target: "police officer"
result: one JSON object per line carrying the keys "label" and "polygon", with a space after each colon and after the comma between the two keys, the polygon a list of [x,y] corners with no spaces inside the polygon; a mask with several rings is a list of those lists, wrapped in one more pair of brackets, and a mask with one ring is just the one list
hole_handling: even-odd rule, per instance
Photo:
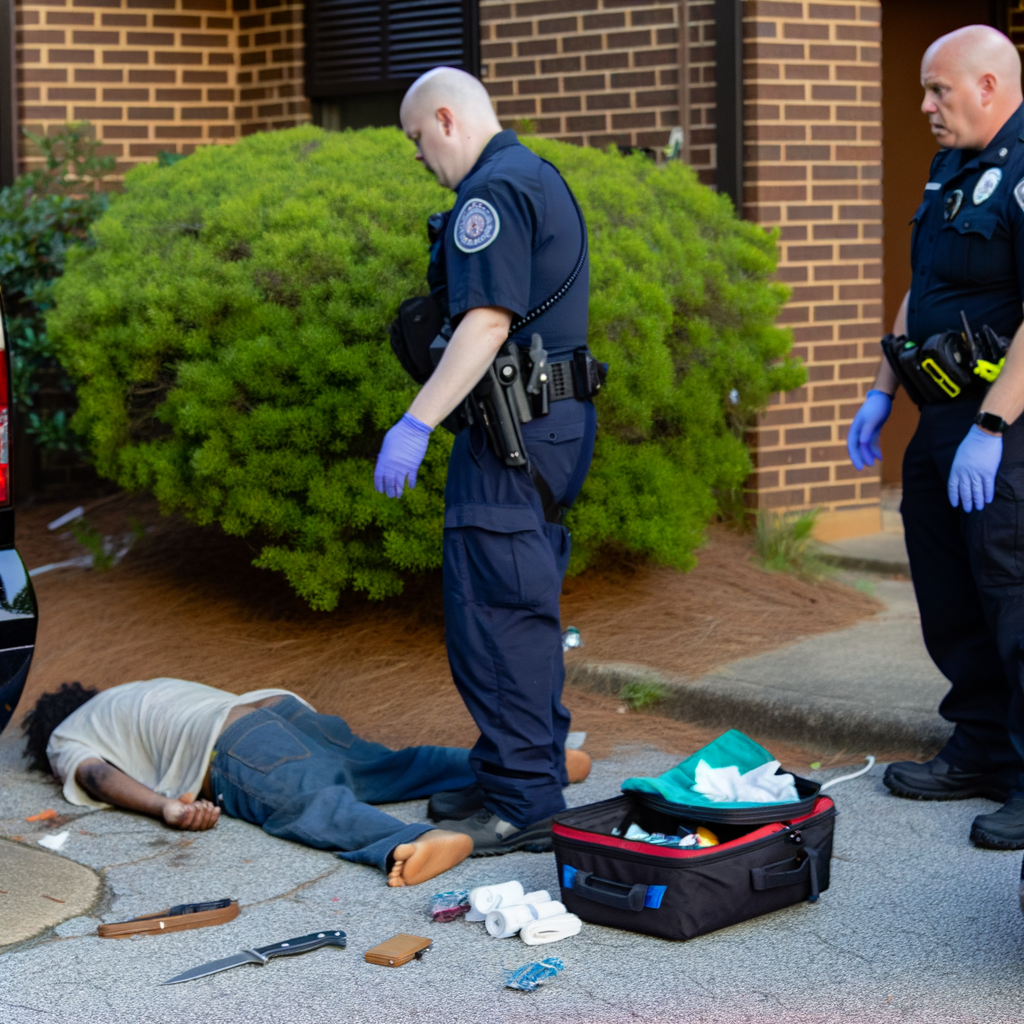
{"label": "police officer", "polygon": [[[974,329],[986,324],[1013,342],[1000,375],[984,394],[962,395],[947,403],[922,405],[919,425],[904,457],[902,513],[912,574],[927,650],[952,687],[938,709],[955,727],[952,737],[933,761],[890,764],[883,781],[898,796],[926,800],[948,800],[982,796],[1005,804],[1000,810],[974,819],[970,837],[979,847],[1024,849],[1024,505],[1024,342],[1020,341],[1024,292],[1024,114],[1019,53],[1007,37],[987,26],[969,26],[938,39],[925,53],[922,64],[925,112],[939,146],[914,222],[911,247],[912,283],[892,330],[921,344],[933,334],[960,329],[962,309]],[[879,432],[889,414],[898,379],[884,359],[878,378],[850,428],[847,447],[858,470],[880,458]]]}
{"label": "police officer", "polygon": [[[550,401],[550,412],[522,425],[523,442],[533,470],[510,467],[492,450],[479,420],[456,435],[448,471],[444,533],[444,603],[448,654],[454,680],[481,733],[470,758],[480,789],[467,795],[469,816],[441,822],[443,828],[471,835],[477,855],[550,848],[550,817],[565,807],[562,789],[568,781],[564,746],[571,717],[561,702],[563,679],[559,595],[569,556],[569,535],[551,508],[571,506],[589,470],[597,423],[592,403],[570,394],[568,400]],[[438,366],[401,420],[386,434],[375,472],[376,488],[398,498],[406,480],[412,487],[432,430],[465,399],[490,366],[514,323],[557,293],[585,252],[585,224],[573,197],[556,169],[520,144],[513,130],[502,131],[484,87],[469,74],[450,68],[435,68],[412,85],[401,104],[401,126],[418,147],[417,156],[457,198],[433,251],[429,278],[455,329]],[[539,332],[550,364],[567,361],[587,340],[589,267],[585,264],[566,295],[512,338],[525,348]]]}

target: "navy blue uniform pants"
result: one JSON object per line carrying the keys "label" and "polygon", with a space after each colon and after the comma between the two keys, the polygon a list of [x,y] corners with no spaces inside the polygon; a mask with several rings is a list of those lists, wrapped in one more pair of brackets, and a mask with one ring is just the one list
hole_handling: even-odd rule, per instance
{"label": "navy blue uniform pants", "polygon": [[396,846],[413,840],[434,826],[422,823],[406,824],[370,804],[410,800],[472,785],[473,777],[465,749],[425,746],[395,750],[357,737],[340,717],[316,713],[296,698],[288,696],[239,718],[219,735],[210,769],[211,786],[216,800],[226,814],[261,826],[266,833],[322,849],[337,850],[343,859],[387,869],[389,856]]}
{"label": "navy blue uniform pants", "polygon": [[[469,757],[488,809],[521,828],[564,809],[563,787],[567,784],[563,747],[571,718],[561,701],[564,680],[559,603],[561,584],[569,561],[570,541],[566,527],[546,522],[539,496],[526,470],[507,467],[491,452],[481,428],[475,425],[456,436],[448,471],[444,539],[444,602],[447,648],[454,681],[481,734]],[[522,426],[527,452],[562,505],[571,505],[584,482],[593,453],[596,420],[592,403],[568,400],[552,404],[550,414]]]}
{"label": "navy blue uniform pants", "polygon": [[970,514],[949,505],[947,483],[955,452],[970,428],[980,402],[964,399],[945,405],[926,406],[904,459],[902,512],[913,581],[920,611],[925,644],[934,662],[952,684],[939,713],[956,727],[942,754],[946,761],[966,769],[1024,769],[1024,420],[1018,420],[1004,435],[1004,452],[995,487],[995,501]]}

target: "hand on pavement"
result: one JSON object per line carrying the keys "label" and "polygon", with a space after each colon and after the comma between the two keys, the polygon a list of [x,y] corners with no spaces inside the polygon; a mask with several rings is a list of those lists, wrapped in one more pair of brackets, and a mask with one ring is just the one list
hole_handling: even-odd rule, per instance
{"label": "hand on pavement", "polygon": [[216,825],[220,815],[220,808],[204,798],[194,802],[191,793],[185,793],[177,800],[170,799],[165,802],[162,811],[163,820],[171,827],[185,831],[202,831],[210,829]]}
{"label": "hand on pavement", "polygon": [[859,471],[881,460],[880,440],[880,430],[889,417],[892,407],[892,398],[883,391],[872,389],[868,393],[849,430],[847,441],[848,451],[852,464]]}
{"label": "hand on pavement", "polygon": [[432,429],[407,412],[399,422],[392,427],[385,436],[374,473],[374,485],[376,490],[393,498],[401,497],[407,476],[409,488],[415,487],[418,470],[426,453],[429,437]]}
{"label": "hand on pavement", "polygon": [[993,502],[995,481],[1002,457],[1003,441],[1001,436],[988,433],[974,424],[959,446],[955,455],[947,486],[948,497],[953,507],[962,506],[965,512],[982,509],[985,504]]}

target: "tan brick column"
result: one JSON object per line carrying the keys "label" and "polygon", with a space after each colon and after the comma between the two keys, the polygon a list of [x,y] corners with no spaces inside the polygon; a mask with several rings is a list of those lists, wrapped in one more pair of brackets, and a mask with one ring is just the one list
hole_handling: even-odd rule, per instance
{"label": "tan brick column", "polygon": [[880,529],[878,467],[858,474],[849,463],[844,442],[849,424],[876,375],[882,326],[882,275],[880,3],[834,4],[758,0],[744,4],[745,152],[745,217],[781,230],[779,277],[793,288],[793,296],[778,322],[793,327],[797,354],[808,364],[808,386],[776,398],[754,430],[756,506],[779,509],[822,507],[821,537],[852,536]]}

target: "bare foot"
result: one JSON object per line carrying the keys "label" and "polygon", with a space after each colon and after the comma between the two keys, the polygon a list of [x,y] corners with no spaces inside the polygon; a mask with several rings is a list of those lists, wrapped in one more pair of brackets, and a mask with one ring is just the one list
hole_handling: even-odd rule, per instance
{"label": "bare foot", "polygon": [[437,876],[460,863],[472,852],[473,843],[470,837],[461,833],[432,829],[411,842],[398,845],[393,852],[394,864],[388,875],[388,886],[395,887],[415,885]]}
{"label": "bare foot", "polygon": [[567,775],[570,783],[578,783],[583,781],[588,777],[591,767],[591,758],[585,751],[577,749],[568,749],[565,753]]}

